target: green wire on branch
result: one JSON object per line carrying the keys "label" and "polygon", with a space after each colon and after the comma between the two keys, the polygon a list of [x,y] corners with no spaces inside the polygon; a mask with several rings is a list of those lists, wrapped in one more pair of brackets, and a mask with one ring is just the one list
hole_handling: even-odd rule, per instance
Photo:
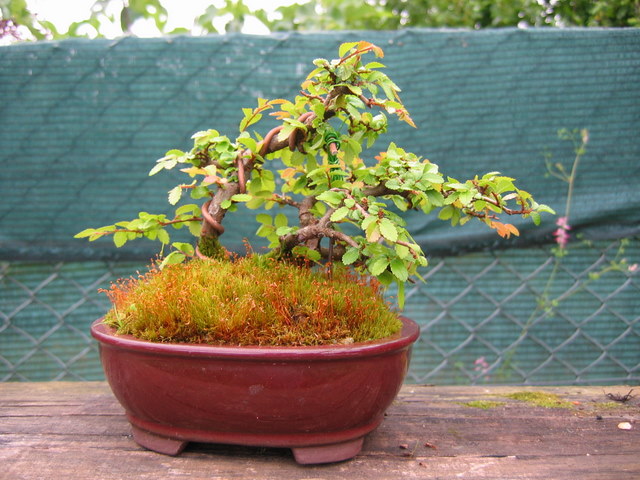
{"label": "green wire on branch", "polygon": [[[336,171],[334,170],[339,169],[339,163],[338,154],[340,147],[340,137],[338,133],[334,130],[330,130],[325,133],[324,138],[325,144],[327,148],[328,162],[332,167],[331,170]],[[340,175],[332,174],[331,177],[331,181],[335,181],[340,179]]]}

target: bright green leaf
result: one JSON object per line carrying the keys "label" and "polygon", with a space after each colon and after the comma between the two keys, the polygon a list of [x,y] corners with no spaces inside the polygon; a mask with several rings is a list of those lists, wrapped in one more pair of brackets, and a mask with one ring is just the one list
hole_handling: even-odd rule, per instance
{"label": "bright green leaf", "polygon": [[398,233],[396,228],[394,224],[388,218],[382,218],[379,223],[379,229],[382,236],[386,239],[391,242],[396,242],[398,238]]}
{"label": "bright green leaf", "polygon": [[168,200],[171,205],[175,205],[180,199],[182,195],[182,190],[181,186],[178,185],[170,190],[168,196]]}
{"label": "bright green leaf", "polygon": [[350,50],[358,45],[358,42],[345,42],[347,43],[342,43],[339,48],[339,52],[338,52],[340,57],[344,57],[347,52],[348,54],[349,50]]}
{"label": "bright green leaf", "polygon": [[342,258],[342,263],[345,265],[349,265],[357,261],[360,256],[360,252],[358,248],[353,247],[349,247],[343,255]]}
{"label": "bright green leaf", "polygon": [[402,260],[396,258],[391,261],[390,264],[391,271],[400,282],[406,282],[408,278],[408,272],[407,268],[405,264]]}
{"label": "bright green leaf", "polygon": [[249,194],[236,194],[231,197],[231,201],[238,202],[246,202],[250,201],[253,197]]}
{"label": "bright green leaf", "polygon": [[275,218],[274,223],[275,227],[279,228],[280,227],[286,227],[288,224],[288,219],[286,215],[282,213],[278,213]]}
{"label": "bright green leaf", "polygon": [[368,265],[369,272],[374,276],[378,276],[384,272],[389,264],[388,258],[384,257],[377,257],[372,260]]}
{"label": "bright green leaf", "polygon": [[159,229],[157,232],[157,238],[161,243],[167,245],[170,241],[170,237],[167,231],[163,229]]}
{"label": "bright green leaf", "polygon": [[330,220],[333,222],[338,222],[346,217],[350,211],[349,207],[343,206],[338,209],[331,215]]}
{"label": "bright green leaf", "polygon": [[126,243],[127,239],[127,232],[125,232],[119,231],[121,232],[116,232],[113,236],[113,240],[116,247],[120,248],[121,247]]}

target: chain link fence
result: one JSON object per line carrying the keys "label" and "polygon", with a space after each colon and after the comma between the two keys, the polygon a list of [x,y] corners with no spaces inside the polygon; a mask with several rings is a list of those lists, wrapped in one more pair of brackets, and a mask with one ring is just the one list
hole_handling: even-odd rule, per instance
{"label": "chain link fence", "polygon": [[[569,255],[559,260],[546,248],[516,249],[434,259],[424,273],[426,284],[415,284],[408,294],[405,313],[421,325],[422,335],[415,346],[408,381],[419,383],[454,384],[585,384],[632,383],[640,381],[640,280],[635,271],[640,254],[640,240],[632,238],[621,241],[572,244]],[[103,379],[95,342],[89,336],[89,324],[108,309],[107,297],[97,291],[119,277],[132,275],[145,265],[134,262],[60,262],[51,264],[31,263],[1,263],[0,271],[0,381],[93,380]]]}

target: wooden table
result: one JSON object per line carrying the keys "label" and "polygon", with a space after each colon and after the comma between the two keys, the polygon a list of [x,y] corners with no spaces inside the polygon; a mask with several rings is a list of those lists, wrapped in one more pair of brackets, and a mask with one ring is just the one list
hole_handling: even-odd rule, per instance
{"label": "wooden table", "polygon": [[[81,383],[54,382],[50,383],[0,383],[0,479],[13,480],[33,479],[96,480],[125,479],[252,479],[351,479],[516,479],[627,480],[640,479],[640,394],[625,403],[612,402],[604,393],[627,394],[631,387],[575,387],[561,388],[404,386],[382,425],[366,438],[362,453],[350,461],[320,466],[298,466],[288,450],[192,444],[177,458],[146,451],[133,442],[123,411],[106,384],[101,382]],[[540,391],[558,394],[564,403],[556,408],[540,407],[504,395],[524,391]]]}

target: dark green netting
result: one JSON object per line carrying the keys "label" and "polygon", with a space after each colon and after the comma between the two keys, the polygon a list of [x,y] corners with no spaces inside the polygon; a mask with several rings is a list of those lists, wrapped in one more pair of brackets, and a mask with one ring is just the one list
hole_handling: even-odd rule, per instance
{"label": "dark green netting", "polygon": [[[211,127],[234,137],[243,106],[254,106],[256,97],[293,98],[316,57],[335,57],[340,42],[365,38],[385,48],[387,72],[403,88],[403,99],[420,129],[393,123],[380,151],[390,140],[439,164],[445,173],[460,179],[495,170],[520,179],[520,186],[562,212],[567,187],[558,180],[545,178],[544,151],[552,152],[555,160],[570,165],[573,155],[571,144],[557,140],[557,129],[589,128],[590,148],[582,163],[574,197],[573,230],[593,237],[618,238],[640,232],[639,159],[640,87],[640,30],[528,30],[506,29],[475,32],[460,30],[295,34],[261,37],[237,35],[194,38],[133,39],[23,44],[0,48],[0,86],[4,100],[0,106],[0,189],[4,199],[0,212],[0,254],[5,258],[48,259],[147,258],[154,249],[143,243],[118,252],[107,241],[92,245],[71,238],[79,230],[135,217],[141,206],[155,213],[170,212],[164,193],[176,182],[170,175],[148,178],[147,171],[169,148],[188,148],[192,132]],[[505,244],[480,224],[453,230],[436,218],[408,217],[418,240],[432,252],[441,254]],[[239,249],[242,238],[253,234],[254,227],[244,214],[227,218],[225,242],[231,249]],[[520,243],[549,242],[554,220],[548,216],[541,229],[519,222],[524,234]]]}
{"label": "dark green netting", "polygon": [[[71,238],[77,231],[135,217],[142,206],[153,213],[170,213],[165,194],[176,183],[170,174],[146,177],[155,160],[172,148],[188,148],[192,132],[212,127],[234,137],[243,107],[254,105],[257,97],[275,98],[295,96],[315,57],[335,57],[340,42],[364,39],[384,47],[387,73],[401,86],[403,99],[420,130],[392,122],[388,136],[375,146],[381,151],[390,140],[439,164],[444,172],[460,180],[495,169],[520,180],[519,185],[561,213],[565,206],[567,184],[545,176],[545,153],[569,168],[574,156],[571,143],[557,139],[558,129],[589,129],[590,141],[578,173],[571,218],[572,234],[597,241],[594,246],[574,242],[550,293],[567,296],[552,317],[533,313],[552,269],[553,216],[546,215],[540,228],[518,221],[522,237],[505,241],[479,224],[453,229],[435,218],[409,217],[413,233],[432,255],[427,284],[409,287],[406,313],[421,323],[422,335],[415,347],[409,381],[436,383],[596,383],[638,381],[640,368],[640,286],[636,274],[627,270],[611,271],[594,283],[588,278],[618,258],[619,238],[631,240],[622,255],[630,265],[640,262],[640,165],[640,29],[507,29],[478,31],[436,30],[247,36],[180,37],[159,39],[77,40],[0,47],[0,328],[0,380],[101,379],[95,344],[88,339],[88,324],[107,309],[107,301],[97,290],[119,276],[135,273],[159,248],[141,241],[117,250],[108,240],[91,243]],[[223,240],[231,249],[242,250],[241,240],[255,231],[250,211],[227,216]],[[276,123],[265,123],[263,134]]]}

